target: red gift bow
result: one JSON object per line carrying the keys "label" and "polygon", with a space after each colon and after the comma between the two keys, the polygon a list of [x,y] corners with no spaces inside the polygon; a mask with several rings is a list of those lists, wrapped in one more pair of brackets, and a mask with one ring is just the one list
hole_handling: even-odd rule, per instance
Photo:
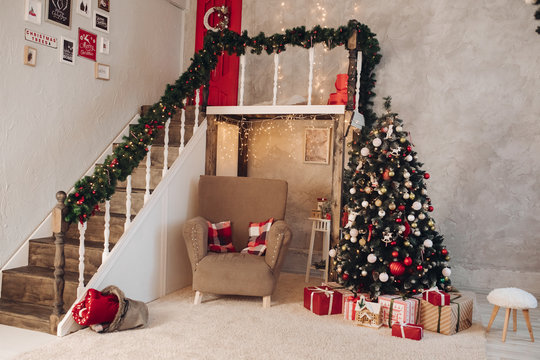
{"label": "red gift bow", "polygon": [[103,295],[98,290],[90,289],[87,292],[84,300],[75,305],[72,311],[72,315],[74,319],[79,325],[86,326],[112,322],[117,314],[119,305],[117,296],[113,294]]}

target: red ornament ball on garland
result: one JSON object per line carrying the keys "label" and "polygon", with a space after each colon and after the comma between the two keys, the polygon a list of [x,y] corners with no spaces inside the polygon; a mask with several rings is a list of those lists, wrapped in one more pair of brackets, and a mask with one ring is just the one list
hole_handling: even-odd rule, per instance
{"label": "red ornament ball on garland", "polygon": [[429,206],[428,209],[429,212],[432,212],[434,210],[433,206]]}
{"label": "red ornament ball on garland", "polygon": [[413,289],[412,292],[415,293],[418,291],[415,289]]}
{"label": "red ornament ball on garland", "polygon": [[399,211],[404,211],[405,210],[405,206],[403,205],[399,205],[398,208]]}
{"label": "red ornament ball on garland", "polygon": [[429,179],[430,178],[430,174],[429,173],[425,173],[424,176],[425,179]]}
{"label": "red ornament ball on garland", "polygon": [[350,276],[346,273],[345,272],[342,276],[343,280],[347,280],[349,277]]}
{"label": "red ornament ball on garland", "polygon": [[395,222],[396,220],[396,223],[401,223],[402,221],[402,219],[400,218],[396,218]]}
{"label": "red ornament ball on garland", "polygon": [[393,240],[390,244],[390,245],[395,246],[397,243],[394,241]]}
{"label": "red ornament ball on garland", "polygon": [[403,261],[404,265],[408,266],[412,265],[412,258],[410,257],[406,257]]}
{"label": "red ornament ball on garland", "polygon": [[448,254],[448,250],[446,249],[442,249],[441,252],[443,255],[447,255]]}
{"label": "red ornament ball on garland", "polygon": [[422,271],[423,270],[423,266],[421,265],[419,265],[416,267],[418,271]]}
{"label": "red ornament ball on garland", "polygon": [[412,149],[412,147],[411,146],[407,146],[407,150],[409,153]]}
{"label": "red ornament ball on garland", "polygon": [[403,264],[401,262],[397,261],[393,262],[389,265],[390,271],[394,276],[399,276],[403,274],[405,272],[405,268]]}
{"label": "red ornament ball on garland", "polygon": [[392,253],[392,257],[397,258],[399,256],[399,252],[397,251],[393,251]]}

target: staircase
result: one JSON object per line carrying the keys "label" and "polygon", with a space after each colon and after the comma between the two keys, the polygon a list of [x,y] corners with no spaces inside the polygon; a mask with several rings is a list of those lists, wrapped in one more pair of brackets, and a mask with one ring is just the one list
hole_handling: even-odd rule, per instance
{"label": "staircase", "polygon": [[[54,276],[55,240],[52,236],[47,238],[33,239],[29,241],[28,265],[3,271],[0,304],[0,324],[56,334],[56,325],[51,323],[50,318],[53,311],[54,293]],[[88,220],[85,239],[84,283],[88,282],[101,265],[104,246],[104,235],[105,213],[101,210]],[[79,274],[79,233],[76,224],[71,224],[65,236],[65,266],[64,309],[66,312],[76,300]],[[124,224],[126,220],[126,204],[127,186],[126,182],[120,182],[110,201],[110,231],[109,244],[111,251],[124,232]],[[132,173],[131,209],[130,213],[132,220],[143,207],[146,184],[146,157]],[[154,140],[151,150],[150,169],[151,175],[150,192],[154,190],[161,180],[164,166],[165,131],[162,129]],[[181,143],[181,114],[179,110],[171,120],[169,127],[167,164],[169,168],[178,156]],[[193,135],[194,121],[194,107],[187,106],[185,114],[185,126],[184,143],[186,144]],[[148,107],[141,107],[141,112],[146,111]],[[106,208],[104,202],[99,209]]]}

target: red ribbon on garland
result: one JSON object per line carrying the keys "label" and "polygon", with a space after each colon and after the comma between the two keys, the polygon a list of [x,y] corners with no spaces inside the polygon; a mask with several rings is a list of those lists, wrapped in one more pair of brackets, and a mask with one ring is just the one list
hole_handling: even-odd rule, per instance
{"label": "red ribbon on garland", "polygon": [[369,230],[367,242],[370,242],[372,234],[373,226],[371,223],[368,227]]}

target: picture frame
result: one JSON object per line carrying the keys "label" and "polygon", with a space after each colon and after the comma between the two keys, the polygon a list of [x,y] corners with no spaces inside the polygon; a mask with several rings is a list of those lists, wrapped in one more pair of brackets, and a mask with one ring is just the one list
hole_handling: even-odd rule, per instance
{"label": "picture frame", "polygon": [[95,62],[95,67],[95,75],[94,73],[96,79],[105,80],[110,80],[110,66],[105,64]]}
{"label": "picture frame", "polygon": [[110,12],[110,0],[98,0],[98,8],[105,11]]}
{"label": "picture frame", "polygon": [[87,18],[91,18],[92,10],[91,12],[92,1],[90,0],[77,0],[75,8],[76,8],[76,13],[83,16]]}
{"label": "picture frame", "polygon": [[59,49],[59,58],[60,62],[67,64],[74,65],[75,63],[75,52],[76,44],[74,40],[63,36],[61,38]]}
{"label": "picture frame", "polygon": [[46,21],[67,29],[71,29],[72,0],[45,0],[46,7],[45,14]]}
{"label": "picture frame", "polygon": [[29,46],[25,44],[24,51],[24,64],[27,65],[32,66],[36,66],[37,54],[37,49]]}
{"label": "picture frame", "polygon": [[86,58],[93,61],[96,61],[97,46],[97,34],[92,33],[81,28],[79,28],[78,35],[78,56]]}
{"label": "picture frame", "polygon": [[42,4],[41,0],[25,0],[25,13],[24,20],[39,25],[42,23]]}
{"label": "picture frame", "polygon": [[100,42],[100,48],[99,46],[100,53],[108,55],[110,50],[110,43],[109,39],[105,38],[106,37],[101,37]]}
{"label": "picture frame", "polygon": [[315,164],[329,164],[330,160],[331,146],[332,142],[331,137],[331,128],[319,128],[309,127],[305,129],[304,138],[304,163]]}
{"label": "picture frame", "polygon": [[108,15],[102,14],[94,10],[93,15],[94,13],[93,20],[93,28],[100,31],[107,33],[109,33],[110,22],[108,21],[110,20]]}

